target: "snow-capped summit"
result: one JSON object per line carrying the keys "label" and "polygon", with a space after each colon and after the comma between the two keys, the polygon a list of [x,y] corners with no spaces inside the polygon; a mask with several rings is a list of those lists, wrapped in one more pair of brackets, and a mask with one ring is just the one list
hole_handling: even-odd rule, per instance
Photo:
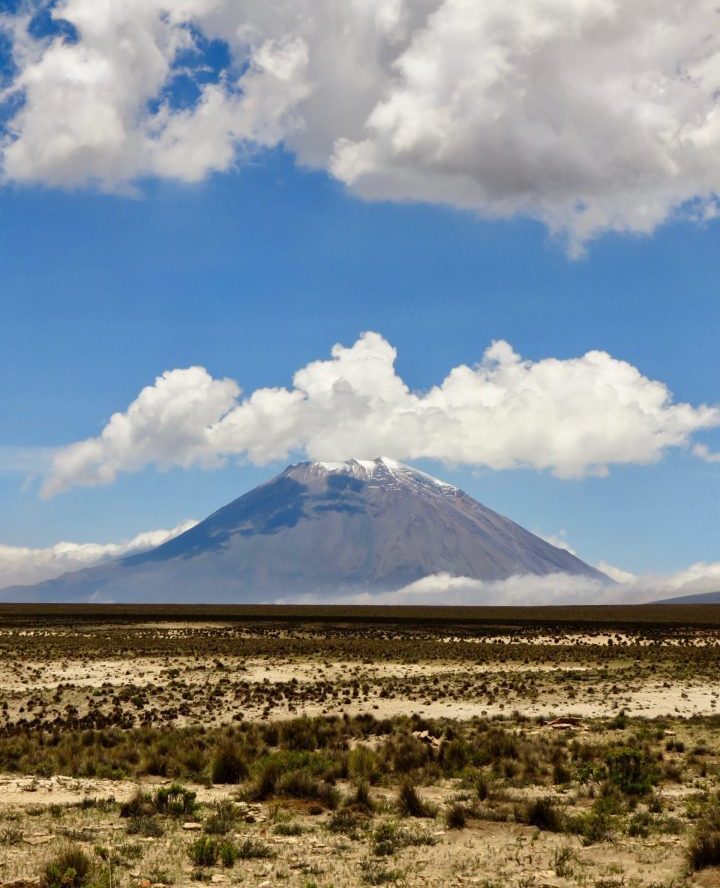
{"label": "snow-capped summit", "polygon": [[57,578],[26,590],[24,597],[43,600],[266,602],[307,594],[332,596],[349,592],[396,589],[427,576],[440,573],[483,580],[497,580],[520,574],[544,575],[561,573],[606,578],[566,550],[555,547],[479,503],[458,488],[388,458],[352,459],[342,462],[303,462],[287,467],[282,473],[237,499],[181,535],[149,551]]}
{"label": "snow-capped summit", "polygon": [[404,485],[419,485],[435,492],[449,495],[458,492],[458,488],[421,471],[386,457],[380,457],[370,460],[352,458],[342,462],[302,462],[289,466],[283,474],[298,479],[314,476],[323,477],[339,474],[346,474],[372,484],[387,485],[397,484]]}

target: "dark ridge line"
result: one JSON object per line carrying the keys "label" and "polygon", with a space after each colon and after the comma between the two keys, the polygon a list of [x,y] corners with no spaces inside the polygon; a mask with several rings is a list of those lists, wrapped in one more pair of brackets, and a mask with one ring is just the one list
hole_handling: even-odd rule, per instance
{"label": "dark ridge line", "polygon": [[147,604],[0,603],[0,626],[31,624],[41,621],[66,624],[77,623],[125,623],[138,621],[189,622],[198,620],[223,622],[316,623],[423,626],[513,626],[550,628],[554,626],[597,628],[651,627],[699,628],[720,627],[720,604],[581,605],[565,606],[455,606],[365,605],[361,606],[321,605]]}

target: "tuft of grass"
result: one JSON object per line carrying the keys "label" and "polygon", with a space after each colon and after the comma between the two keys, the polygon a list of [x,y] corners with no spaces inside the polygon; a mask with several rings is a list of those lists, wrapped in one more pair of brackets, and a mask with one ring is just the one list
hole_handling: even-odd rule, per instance
{"label": "tuft of grass", "polygon": [[551,798],[545,797],[529,801],[524,809],[519,812],[520,821],[544,831],[559,832],[563,831],[564,821],[563,814],[555,802]]}
{"label": "tuft of grass", "polygon": [[138,835],[150,838],[158,838],[164,834],[164,829],[162,824],[158,818],[153,816],[130,817],[126,827],[126,832],[130,835]]}
{"label": "tuft of grass", "polygon": [[361,879],[363,884],[373,886],[394,883],[398,882],[402,877],[401,871],[394,869],[390,869],[379,861],[371,860],[365,860],[360,863],[361,873]]}
{"label": "tuft of grass", "polygon": [[269,845],[261,840],[252,838],[245,838],[237,847],[237,859],[247,860],[252,859],[268,859],[275,856],[273,851]]}
{"label": "tuft of grass", "polygon": [[351,809],[346,808],[334,813],[327,822],[327,829],[332,832],[343,834],[354,840],[358,840],[361,836],[362,831],[366,828],[368,820],[367,816]]}
{"label": "tuft of grass", "polygon": [[393,822],[383,822],[376,827],[372,834],[372,852],[377,857],[394,855],[399,850],[411,846],[432,845],[436,844],[436,838],[429,833],[412,831],[402,827]]}
{"label": "tuft of grass", "polygon": [[374,812],[375,806],[370,796],[369,790],[369,786],[366,780],[360,779],[356,784],[354,793],[349,800],[349,804],[358,809],[368,812]]}
{"label": "tuft of grass", "polygon": [[[282,821],[284,822],[277,823],[273,829],[273,832],[278,835],[289,836],[298,836],[304,834],[304,827],[299,823]],[[336,813],[333,817],[337,817]]]}
{"label": "tuft of grass", "polygon": [[465,806],[459,802],[455,802],[448,807],[445,816],[446,826],[451,829],[462,829],[466,826],[467,816],[467,810]]}
{"label": "tuft of grass", "polygon": [[403,816],[422,818],[432,817],[433,813],[429,807],[421,799],[414,784],[410,780],[405,780],[400,786],[397,804],[399,813]]}
{"label": "tuft of grass", "polygon": [[689,844],[687,853],[690,866],[694,871],[720,865],[720,804],[716,802],[709,806],[697,823]]}

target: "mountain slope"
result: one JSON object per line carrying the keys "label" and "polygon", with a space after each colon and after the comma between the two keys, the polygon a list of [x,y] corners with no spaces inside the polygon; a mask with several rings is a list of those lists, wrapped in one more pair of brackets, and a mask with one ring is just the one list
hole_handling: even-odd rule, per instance
{"label": "mountain slope", "polygon": [[36,600],[197,601],[265,602],[305,593],[335,594],[351,590],[393,590],[425,576],[442,572],[484,580],[496,580],[519,574],[545,575],[558,572],[607,579],[567,551],[555,547],[475,501],[461,490],[399,463],[383,458],[370,461],[352,460],[342,463],[302,463],[288,467],[282,474],[237,499],[181,535],[152,550],[64,576],[24,589],[6,590],[3,596]]}
{"label": "mountain slope", "polygon": [[686,595],[662,599],[651,603],[654,604],[673,605],[684,604],[713,604],[715,605],[720,604],[720,590],[712,592],[688,594]]}

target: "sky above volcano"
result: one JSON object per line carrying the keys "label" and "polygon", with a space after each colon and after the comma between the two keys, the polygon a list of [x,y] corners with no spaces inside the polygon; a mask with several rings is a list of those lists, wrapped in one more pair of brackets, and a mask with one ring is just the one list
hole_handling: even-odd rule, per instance
{"label": "sky above volcano", "polygon": [[0,577],[38,579],[37,566],[57,562],[57,543],[93,544],[78,561],[132,550],[216,509],[296,460],[390,457],[430,471],[526,527],[571,547],[587,562],[611,564],[638,575],[673,574],[701,562],[715,577],[720,494],[720,320],[717,194],[720,189],[720,27],[713,3],[655,0],[639,9],[607,0],[520,0],[511,6],[450,0],[407,0],[338,4],[325,0],[261,3],[254,0],[61,0],[57,2],[5,2],[0,7]]}

